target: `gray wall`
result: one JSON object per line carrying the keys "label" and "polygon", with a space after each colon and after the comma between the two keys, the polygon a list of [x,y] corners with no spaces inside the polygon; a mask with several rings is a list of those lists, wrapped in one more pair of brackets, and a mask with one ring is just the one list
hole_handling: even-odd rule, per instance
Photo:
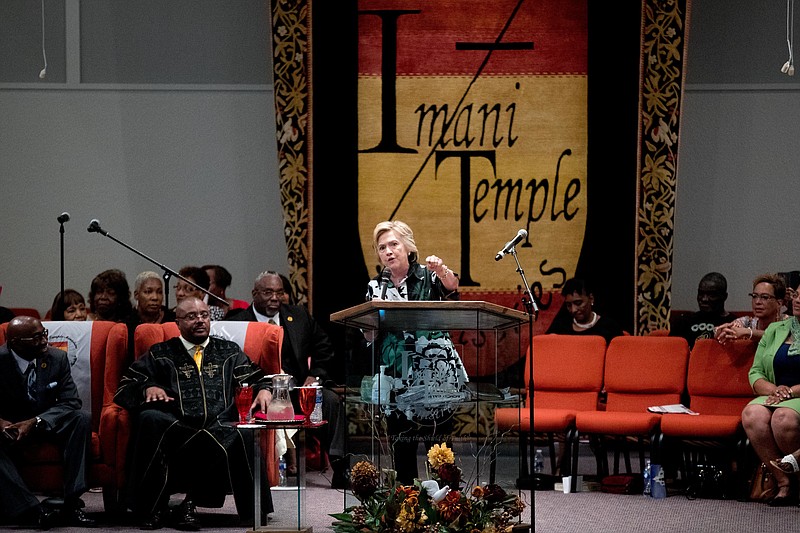
{"label": "gray wall", "polygon": [[[139,271],[160,269],[113,240],[85,229],[94,217],[109,234],[173,270],[189,264],[219,263],[229,268],[234,278],[231,295],[247,300],[256,274],[266,268],[287,272],[278,176],[267,14],[264,1],[220,2],[72,0],[45,3],[47,41],[57,53],[48,54],[48,77],[37,79],[42,64],[40,2],[10,0],[0,5],[0,20],[8,20],[0,45],[0,117],[0,173],[3,195],[0,242],[0,305],[32,307],[45,311],[60,288],[60,234],[56,216],[67,210],[73,219],[65,224],[65,285],[88,295],[91,278],[104,269],[115,267],[125,271],[131,284]],[[62,28],[49,33],[50,25]]]}
{"label": "gray wall", "polygon": [[779,70],[788,58],[786,38],[786,2],[777,0],[765,2],[706,0],[692,2],[687,63],[687,89],[684,96],[679,155],[673,281],[673,308],[695,310],[697,282],[708,271],[719,271],[727,277],[729,286],[728,310],[749,310],[750,301],[746,294],[751,290],[753,278],[760,273],[800,269],[797,241],[799,224],[793,208],[797,205],[800,126],[800,61],[797,75],[790,77]]}

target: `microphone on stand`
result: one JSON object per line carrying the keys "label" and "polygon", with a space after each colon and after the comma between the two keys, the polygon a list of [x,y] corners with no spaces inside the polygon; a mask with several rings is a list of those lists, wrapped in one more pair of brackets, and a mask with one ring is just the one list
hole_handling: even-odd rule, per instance
{"label": "microphone on stand", "polygon": [[101,234],[102,235],[107,236],[107,231],[103,230],[101,227],[98,219],[92,219],[87,229],[88,232],[96,232]]}
{"label": "microphone on stand", "polygon": [[164,272],[165,286],[169,279],[167,275],[176,277],[191,285],[200,291],[208,295],[210,299],[217,301],[221,304],[226,304],[225,300],[217,296],[206,289],[201,287],[196,283],[155,260],[138,250],[114,237],[101,227],[98,219],[92,219],[86,230],[91,233],[98,233],[114,241],[161,268]]}
{"label": "microphone on stand", "polygon": [[387,268],[384,268],[381,274],[380,291],[381,289],[380,296],[381,300],[385,300],[387,290],[391,275],[391,271]]}
{"label": "microphone on stand", "polygon": [[64,281],[65,277],[64,256],[64,223],[70,220],[70,216],[68,212],[64,212],[56,218],[60,225],[60,273],[61,291],[60,293],[62,301],[64,296]]}
{"label": "microphone on stand", "polygon": [[515,247],[519,243],[528,236],[528,232],[524,229],[520,229],[515,237],[511,240],[506,243],[503,248],[496,254],[495,259],[497,261],[501,260],[504,256],[510,253]]}

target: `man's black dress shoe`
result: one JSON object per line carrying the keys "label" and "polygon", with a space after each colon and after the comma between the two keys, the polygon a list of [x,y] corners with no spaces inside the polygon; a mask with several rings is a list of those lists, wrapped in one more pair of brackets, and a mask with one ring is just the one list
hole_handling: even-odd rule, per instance
{"label": "man's black dress shoe", "polygon": [[172,510],[172,516],[171,525],[176,529],[184,531],[196,531],[200,530],[200,523],[196,514],[196,509],[193,501],[188,498],[179,506]]}
{"label": "man's black dress shoe", "polygon": [[29,528],[33,528],[41,530],[48,530],[57,525],[56,523],[57,513],[52,509],[45,505],[40,504],[26,512],[19,517],[18,524],[23,527]]}
{"label": "man's black dress shoe", "polygon": [[97,527],[97,522],[94,520],[86,516],[84,512],[79,508],[73,508],[71,509],[63,509],[60,513],[60,524],[68,526],[73,526],[90,528]]}
{"label": "man's black dress shoe", "polygon": [[156,512],[147,517],[141,521],[139,527],[143,530],[155,530],[163,528],[163,511],[156,511]]}

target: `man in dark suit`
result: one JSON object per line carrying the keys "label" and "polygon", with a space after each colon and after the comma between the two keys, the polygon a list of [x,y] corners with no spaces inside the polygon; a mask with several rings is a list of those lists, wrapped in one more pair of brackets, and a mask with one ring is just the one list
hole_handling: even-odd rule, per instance
{"label": "man in dark suit", "polygon": [[[286,290],[280,274],[268,270],[258,275],[252,292],[253,302],[247,309],[229,313],[224,320],[273,322],[285,329],[281,360],[282,371],[293,376],[297,385],[307,386],[316,382],[322,385],[332,382],[328,367],[334,363],[334,350],[328,336],[304,306],[285,304]],[[333,469],[332,488],[347,488],[349,465],[344,455],[344,432],[346,428],[344,414],[339,397],[335,392],[327,388],[323,388],[322,416],[329,423],[323,430],[323,445],[328,454]]]}
{"label": "man in dark suit", "polygon": [[[219,507],[224,503],[227,489],[232,489],[238,513],[242,520],[252,519],[254,506],[252,462],[253,432],[241,431],[233,425],[239,418],[235,400],[236,389],[244,383],[250,384],[257,393],[253,403],[265,412],[270,399],[269,380],[259,366],[252,362],[236,343],[210,336],[210,314],[207,304],[195,297],[186,297],[176,307],[176,320],[181,335],[151,347],[147,354],[135,361],[124,373],[114,400],[133,414],[132,448],[133,452],[130,474],[131,509],[138,515],[141,529],[159,529],[167,522],[178,530],[200,530],[195,505]],[[273,511],[269,488],[261,484],[261,505],[262,515]],[[186,497],[182,504],[167,514],[170,492],[186,492]]]}
{"label": "man in dark suit", "polygon": [[[73,526],[94,527],[96,522],[83,514],[80,496],[87,490],[86,475],[89,445],[91,440],[91,419],[89,413],[81,410],[81,402],[74,382],[66,352],[48,346],[48,333],[39,320],[32,317],[23,316],[14,318],[8,323],[7,344],[0,346],[0,427],[2,434],[0,441],[0,515],[23,525],[47,529],[58,522]],[[22,480],[15,464],[28,444],[37,441],[55,442],[64,452],[64,505],[58,514],[43,506]]]}

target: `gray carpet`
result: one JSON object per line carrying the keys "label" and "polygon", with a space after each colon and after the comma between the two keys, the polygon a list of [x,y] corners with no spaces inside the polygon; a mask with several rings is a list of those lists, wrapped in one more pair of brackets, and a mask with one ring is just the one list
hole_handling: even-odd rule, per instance
{"label": "gray carpet", "polygon": [[[358,503],[351,493],[330,488],[330,473],[313,471],[307,473],[306,480],[307,488],[304,492],[306,511],[306,527],[311,526],[314,532],[331,532],[332,519],[328,514],[340,512],[347,506]],[[232,496],[228,496],[223,508],[215,509],[197,508],[204,531],[215,532],[242,532],[251,529],[241,525],[236,513]],[[296,508],[298,494],[296,490],[273,489],[273,499],[276,511],[272,515],[266,530],[297,530],[298,522]],[[120,520],[111,521],[103,511],[102,494],[89,491],[82,497],[86,504],[85,513],[99,522],[99,531],[140,532],[130,513]],[[519,491],[527,507],[521,520],[527,524],[531,524],[531,491]],[[502,477],[507,480],[502,483],[508,486],[513,464],[506,459],[500,461],[501,467],[498,471],[498,478]],[[85,532],[84,528],[57,528],[59,532],[72,533]],[[172,502],[177,504],[181,500],[181,495],[175,495]],[[0,529],[16,529],[14,526]],[[165,527],[162,531],[174,531]]]}
{"label": "gray carpet", "polygon": [[787,508],[772,508],[764,504],[729,500],[690,500],[682,495],[674,495],[665,499],[657,500],[638,495],[615,495],[593,492],[569,494],[535,491],[535,531],[551,533],[608,532],[670,533],[681,532],[754,533],[762,531],[797,531],[800,511],[797,507]]}
{"label": "gray carpet", "polygon": [[[672,492],[666,499],[656,500],[639,495],[614,495],[597,492],[582,492],[569,494],[553,491],[535,491],[535,508],[530,507],[532,492],[522,490],[520,494],[527,507],[521,521],[533,525],[533,531],[550,533],[619,532],[665,533],[683,532],[754,533],[761,531],[796,531],[800,522],[800,507],[772,508],[764,504],[726,500],[689,500],[684,495]],[[318,532],[330,532],[332,519],[327,515],[343,510],[346,505],[352,505],[357,502],[351,494],[331,489],[329,472],[308,472],[305,496],[306,524]],[[240,525],[230,496],[222,509],[199,509],[204,531],[243,532],[249,528]],[[296,524],[297,491],[273,491],[276,508],[267,530]],[[101,530],[137,532],[138,528],[129,515],[123,522],[111,522],[104,516],[101,493],[87,493],[84,497],[87,513],[101,522]],[[503,448],[498,461],[498,481],[509,490],[517,472],[517,464],[511,449]],[[585,446],[582,446],[578,472],[588,475],[593,473],[594,461]],[[57,531],[78,533],[78,528],[61,528]],[[463,458],[467,451],[461,451],[456,454]],[[425,460],[420,456],[420,465]]]}
{"label": "gray carpet", "polygon": [[[796,531],[800,516],[800,508],[771,508],[763,504],[742,502],[731,500],[690,500],[678,493],[661,500],[655,500],[639,495],[613,495],[596,492],[565,494],[554,491],[535,491],[535,509],[528,506],[522,520],[534,524],[534,531],[552,533],[616,532],[666,533],[682,532],[755,533],[761,531]],[[307,523],[317,532],[330,532],[331,519],[327,514],[343,510],[345,503],[344,492],[329,489],[328,473],[310,472],[307,477]],[[234,509],[232,498],[228,497],[225,507],[218,509],[199,509],[204,526],[203,531],[242,532],[249,529],[240,525]],[[97,493],[87,493],[84,497],[87,513],[101,521],[101,531],[138,532],[136,525],[130,522],[112,523],[106,521],[102,511],[102,496]],[[281,507],[279,500],[283,495],[276,494],[276,502],[279,506],[269,526],[274,529],[284,520],[293,520],[293,510]],[[530,503],[531,491],[522,491],[521,495],[525,502]],[[61,528],[56,531],[77,533],[79,528]],[[353,500],[350,494],[348,504]]]}

